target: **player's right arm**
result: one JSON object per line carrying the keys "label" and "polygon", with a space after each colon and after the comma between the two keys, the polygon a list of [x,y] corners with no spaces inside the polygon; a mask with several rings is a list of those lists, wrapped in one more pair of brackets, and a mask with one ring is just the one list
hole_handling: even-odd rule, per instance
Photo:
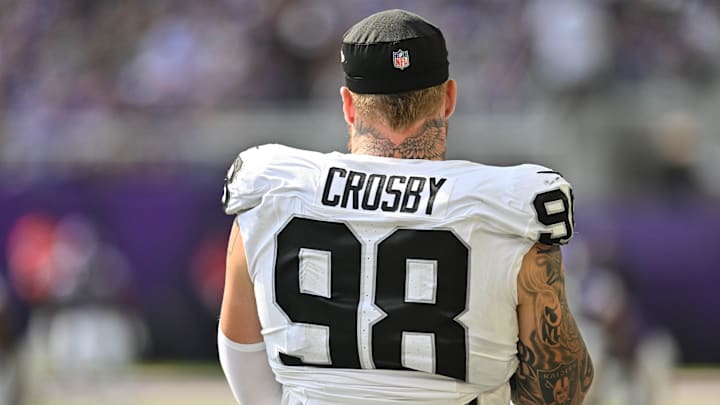
{"label": "player's right arm", "polygon": [[[235,399],[242,405],[265,405],[282,403],[282,387],[276,380],[268,360],[261,330],[261,325],[256,305],[253,282],[249,269],[243,240],[237,218],[235,218],[229,239],[226,266],[226,276],[218,334],[218,352],[220,363]],[[237,215],[256,207],[269,185],[264,169],[275,147],[265,146],[250,149],[240,153],[228,171],[223,192],[222,202],[226,213],[230,215]]]}
{"label": "player's right arm", "polygon": [[218,335],[218,351],[220,363],[232,392],[237,402],[242,405],[264,405],[281,403],[282,387],[276,380],[269,364],[261,331],[261,326],[256,307],[253,285],[248,273],[246,254],[237,221],[233,221],[228,247],[225,288],[223,297]]}
{"label": "player's right arm", "polygon": [[581,404],[591,385],[594,373],[590,357],[579,330],[567,303],[564,279],[564,267],[560,247],[536,243],[524,257],[517,282],[519,331],[518,354],[520,364],[513,378],[513,401],[516,405],[529,404]]}

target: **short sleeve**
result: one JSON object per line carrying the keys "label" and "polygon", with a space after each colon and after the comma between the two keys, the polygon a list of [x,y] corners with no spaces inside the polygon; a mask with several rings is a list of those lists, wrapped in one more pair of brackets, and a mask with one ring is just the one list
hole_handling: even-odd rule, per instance
{"label": "short sleeve", "polygon": [[512,196],[513,204],[520,210],[520,214],[526,222],[524,236],[532,241],[550,245],[564,245],[571,239],[574,229],[574,198],[571,184],[559,173],[543,166],[527,164],[517,168],[512,185]]}
{"label": "short sleeve", "polygon": [[270,184],[265,173],[266,166],[271,159],[271,148],[265,145],[248,149],[240,153],[227,171],[222,198],[222,202],[225,213],[229,215],[235,215],[239,213],[250,209],[258,205],[269,188]]}

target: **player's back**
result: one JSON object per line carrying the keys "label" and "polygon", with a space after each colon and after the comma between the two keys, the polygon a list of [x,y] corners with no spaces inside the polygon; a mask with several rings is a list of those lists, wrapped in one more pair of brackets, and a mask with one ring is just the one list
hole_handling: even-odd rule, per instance
{"label": "player's back", "polygon": [[516,281],[522,258],[535,241],[562,242],[572,234],[571,195],[568,183],[558,174],[540,166],[492,167],[461,161],[404,160],[335,153],[323,154],[268,144],[243,152],[230,170],[225,199],[227,213],[238,214],[270,363],[284,390],[285,404],[465,404],[477,398],[480,404],[509,404],[510,391],[507,382],[517,368],[516,345],[518,335]]}

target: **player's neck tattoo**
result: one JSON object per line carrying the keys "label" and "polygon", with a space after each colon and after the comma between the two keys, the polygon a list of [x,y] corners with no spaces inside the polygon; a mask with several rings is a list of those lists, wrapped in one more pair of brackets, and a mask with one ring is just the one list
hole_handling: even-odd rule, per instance
{"label": "player's neck tattoo", "polygon": [[349,148],[352,153],[372,155],[376,156],[415,159],[442,160],[445,156],[448,123],[446,119],[438,118],[430,118],[425,121],[416,132],[408,136],[400,144],[395,144],[370,123],[356,118],[354,129],[351,133]]}

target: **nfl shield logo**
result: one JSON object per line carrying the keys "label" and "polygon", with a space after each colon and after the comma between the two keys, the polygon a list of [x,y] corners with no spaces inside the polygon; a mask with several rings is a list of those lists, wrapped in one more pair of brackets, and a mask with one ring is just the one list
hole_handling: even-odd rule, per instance
{"label": "nfl shield logo", "polygon": [[398,69],[403,70],[410,66],[409,51],[400,49],[393,52],[393,66]]}

